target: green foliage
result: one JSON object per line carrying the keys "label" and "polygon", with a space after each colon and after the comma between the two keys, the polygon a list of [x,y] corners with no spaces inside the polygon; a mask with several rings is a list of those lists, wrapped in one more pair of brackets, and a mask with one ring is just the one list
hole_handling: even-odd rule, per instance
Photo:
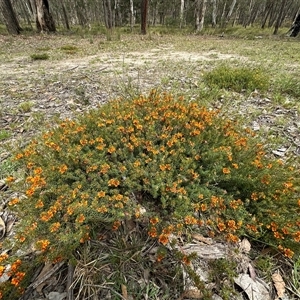
{"label": "green foliage", "polygon": [[234,287],[234,279],[237,275],[237,263],[231,260],[228,260],[224,258],[220,258],[222,259],[211,260],[209,263],[209,274],[211,281],[215,283],[216,285],[216,290],[220,291],[220,294],[224,300],[228,300],[232,299],[234,293],[236,293]]}
{"label": "green foliage", "polygon": [[23,102],[18,105],[18,109],[22,112],[24,113],[29,112],[30,112],[32,108],[34,105],[35,104],[31,101],[25,101]]}
{"label": "green foliage", "polygon": [[4,140],[10,137],[12,135],[6,130],[0,130],[0,141],[3,140]]}
{"label": "green foliage", "polygon": [[262,92],[267,90],[269,87],[269,76],[261,70],[256,68],[240,67],[233,68],[226,65],[222,65],[217,67],[211,71],[204,74],[204,81],[211,87],[217,87],[221,89],[229,89],[238,92],[247,91],[251,92],[256,89]]}
{"label": "green foliage", "polygon": [[78,52],[79,51],[78,47],[77,47],[73,45],[65,45],[59,48],[61,49],[61,50],[68,54],[74,54]]}
{"label": "green foliage", "polygon": [[288,95],[293,97],[298,98],[300,97],[300,84],[299,80],[297,76],[289,76],[283,75],[285,76],[281,76],[280,79],[276,80],[274,84],[274,87],[275,91],[279,92],[279,93]]}
{"label": "green foliage", "polygon": [[[22,196],[10,200],[9,205],[19,216],[13,248],[20,249],[33,245],[48,260],[72,259],[76,250],[90,240],[96,240],[101,227],[110,232],[118,232],[123,225],[132,221],[146,229],[148,236],[165,246],[173,234],[180,234],[198,230],[211,236],[217,235],[231,242],[237,242],[239,236],[246,235],[279,248],[288,258],[299,250],[300,230],[299,169],[295,168],[292,161],[285,163],[268,158],[263,146],[250,130],[239,128],[238,124],[226,119],[217,111],[200,106],[197,102],[163,93],[152,91],[148,97],[142,96],[128,100],[115,100],[74,120],[65,120],[52,130],[44,133],[16,155],[16,159],[24,165],[26,177],[14,185],[14,178],[10,177],[6,179]],[[190,258],[182,257],[183,263]],[[116,264],[121,265],[119,256]]]}
{"label": "green foliage", "polygon": [[36,60],[47,60],[49,59],[49,55],[46,53],[35,53],[37,54],[33,54],[29,57],[31,57],[31,59]]}

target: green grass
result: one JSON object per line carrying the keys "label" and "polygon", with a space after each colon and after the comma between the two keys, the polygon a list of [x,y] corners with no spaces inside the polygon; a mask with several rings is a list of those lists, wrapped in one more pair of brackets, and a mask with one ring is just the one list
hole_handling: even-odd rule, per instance
{"label": "green grass", "polygon": [[0,130],[0,141],[7,139],[11,136],[10,132],[9,132],[6,130]]}

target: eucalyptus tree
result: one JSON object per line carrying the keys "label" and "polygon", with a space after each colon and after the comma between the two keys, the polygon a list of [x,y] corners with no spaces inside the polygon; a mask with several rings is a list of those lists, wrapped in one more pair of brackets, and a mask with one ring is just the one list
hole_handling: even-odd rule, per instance
{"label": "eucalyptus tree", "polygon": [[20,33],[22,29],[19,24],[19,22],[16,16],[14,9],[10,0],[0,0],[0,7],[1,13],[3,17],[7,30],[10,34],[18,34]]}
{"label": "eucalyptus tree", "polygon": [[195,13],[195,28],[196,32],[198,32],[202,31],[204,26],[204,22],[206,10],[207,4],[207,0],[196,0]]}
{"label": "eucalyptus tree", "polygon": [[145,35],[147,32],[147,25],[148,9],[148,0],[141,0],[141,33]]}
{"label": "eucalyptus tree", "polygon": [[38,32],[54,32],[56,31],[56,27],[54,21],[54,20],[50,11],[50,7],[49,2],[48,0],[34,0],[34,10],[36,17],[36,25]]}

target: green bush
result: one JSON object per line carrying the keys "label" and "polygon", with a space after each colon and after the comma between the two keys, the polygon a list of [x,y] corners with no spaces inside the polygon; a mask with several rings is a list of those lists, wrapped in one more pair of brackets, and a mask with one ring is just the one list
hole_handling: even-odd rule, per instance
{"label": "green bush", "polygon": [[46,53],[42,53],[38,54],[32,54],[31,57],[33,60],[47,60],[49,59],[49,55]]}
{"label": "green bush", "polygon": [[277,247],[290,257],[299,250],[300,230],[299,169],[294,168],[291,161],[284,163],[266,157],[264,147],[249,129],[242,129],[216,111],[201,106],[196,102],[153,91],[148,97],[141,96],[131,100],[115,100],[75,120],[65,120],[52,130],[43,134],[16,155],[16,159],[25,166],[25,176],[22,182],[11,177],[6,179],[22,196],[12,199],[9,204],[19,217],[13,248],[24,249],[30,245],[41,252],[45,260],[73,259],[74,251],[89,240],[97,240],[102,231],[117,232],[131,220],[141,225],[151,238],[157,239],[162,246],[168,243],[173,234],[182,234],[197,230],[207,235],[224,237],[228,242],[237,242],[239,237],[245,235]]}
{"label": "green bush", "polygon": [[240,67],[233,68],[225,65],[220,65],[222,66],[217,67],[211,71],[204,74],[204,81],[211,87],[217,87],[221,89],[229,89],[238,92],[246,91],[251,92],[256,89],[262,92],[267,90],[269,87],[269,76],[261,70],[256,68]]}
{"label": "green bush", "polygon": [[296,76],[292,77],[293,76],[288,76],[284,75],[278,80],[276,80],[274,85],[275,85],[274,89],[280,93],[282,94],[286,94],[296,98],[299,98],[300,96],[300,84],[299,80]]}
{"label": "green bush", "polygon": [[73,45],[65,45],[60,48],[60,49],[66,53],[69,54],[74,54],[78,52],[79,51],[78,47],[77,47]]}

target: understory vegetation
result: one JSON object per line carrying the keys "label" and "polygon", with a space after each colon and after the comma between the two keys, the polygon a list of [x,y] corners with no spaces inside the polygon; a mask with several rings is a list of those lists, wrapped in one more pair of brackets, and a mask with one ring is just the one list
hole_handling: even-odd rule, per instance
{"label": "understory vegetation", "polygon": [[[267,158],[264,147],[249,128],[243,129],[217,111],[202,107],[198,102],[164,93],[152,91],[149,96],[142,96],[129,100],[116,100],[93,111],[76,120],[65,120],[52,130],[35,139],[22,151],[15,156],[25,167],[24,182],[17,181],[16,187],[21,196],[12,199],[8,204],[20,218],[12,248],[25,249],[34,244],[43,259],[52,261],[73,260],[75,251],[84,243],[99,239],[107,230],[118,231],[129,222],[145,228],[148,236],[159,241],[162,247],[170,243],[173,247],[179,235],[189,236],[195,230],[212,237],[222,237],[229,242],[237,243],[242,235],[276,247],[291,259],[295,252],[299,256],[300,226],[300,203],[296,190],[299,185],[299,171],[292,162],[284,162]],[[11,285],[23,274],[21,264],[13,273]],[[167,249],[157,253],[157,259],[162,260],[167,253]],[[191,258],[183,255],[180,259],[188,265]],[[8,176],[7,181],[13,184],[14,178]]]}
{"label": "understory vegetation", "polygon": [[[209,261],[209,277],[215,284],[211,290],[195,271],[193,263],[198,260],[195,253],[186,254],[181,248],[184,244],[191,242],[194,234],[235,247],[244,237],[251,242],[256,270],[266,277],[273,273],[279,257],[291,264],[287,274],[291,294],[299,295],[300,280],[300,189],[299,158],[295,144],[290,147],[294,152],[286,151],[297,126],[297,120],[286,125],[286,115],[280,115],[280,119],[273,118],[276,111],[299,112],[298,98],[300,90],[296,75],[290,69],[288,57],[298,49],[294,43],[286,42],[290,47],[285,51],[278,45],[286,64],[277,67],[275,54],[267,58],[277,39],[266,45],[259,40],[250,42],[254,50],[239,46],[242,40],[230,39],[236,55],[232,57],[230,47],[221,40],[213,41],[202,39],[200,47],[196,36],[186,38],[177,36],[180,45],[154,32],[135,44],[139,51],[151,51],[156,55],[153,63],[141,55],[141,64],[137,67],[130,64],[136,57],[125,60],[137,49],[125,38],[99,40],[90,34],[81,38],[90,46],[83,49],[78,37],[52,45],[42,41],[35,50],[29,47],[28,64],[39,64],[39,76],[46,74],[43,64],[54,64],[64,60],[84,59],[85,54],[91,59],[84,67],[88,71],[73,76],[72,72],[79,66],[66,66],[66,71],[41,81],[44,86],[67,84],[67,102],[72,98],[71,109],[76,113],[67,118],[53,117],[46,127],[45,118],[37,113],[38,105],[33,91],[24,89],[18,95],[13,86],[4,91],[13,99],[24,99],[9,114],[30,116],[25,132],[35,126],[43,128],[12,152],[6,160],[0,161],[1,176],[11,193],[6,208],[17,217],[12,236],[1,240],[0,275],[8,278],[0,284],[1,299],[17,299],[26,292],[33,275],[41,265],[65,263],[76,270],[72,288],[76,299],[88,299],[96,295],[100,300],[110,295],[111,299],[157,299],[181,299],[186,288],[183,278],[188,277],[201,293],[202,299],[211,299],[213,293],[218,293],[224,300],[232,298],[235,293],[233,278],[237,275],[238,261],[225,258]],[[91,106],[92,96],[105,90],[115,97],[110,101],[76,114],[78,108]],[[177,47],[191,56],[178,61],[164,57],[164,49],[170,49],[179,55]],[[16,125],[0,130],[0,140],[4,142],[16,136]],[[112,53],[105,58],[103,54],[111,48],[114,55],[121,53],[123,57],[116,70],[111,73]],[[190,58],[201,48],[205,49],[201,62]],[[268,127],[262,122],[257,126],[261,114],[274,126]],[[49,97],[49,102],[58,103],[58,97]],[[260,249],[266,249],[270,255],[261,255]],[[263,48],[259,58],[255,59],[259,47]],[[98,87],[88,90],[96,81]]]}

